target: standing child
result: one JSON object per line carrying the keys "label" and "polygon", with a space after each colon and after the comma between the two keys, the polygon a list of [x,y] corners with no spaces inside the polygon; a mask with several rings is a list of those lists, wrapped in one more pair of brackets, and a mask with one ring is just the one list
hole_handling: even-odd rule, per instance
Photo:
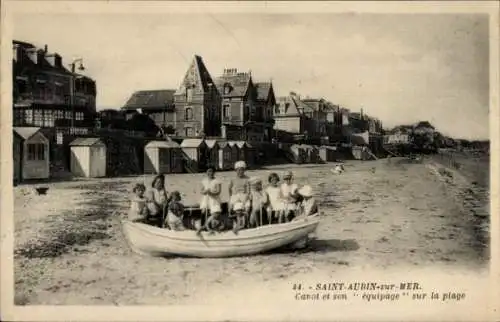
{"label": "standing child", "polygon": [[266,191],[263,190],[262,184],[262,180],[259,178],[251,178],[250,180],[251,192],[250,196],[251,204],[251,213],[249,219],[249,227],[257,227],[262,225],[263,223],[262,217],[264,212],[269,204],[269,197]]}
{"label": "standing child", "polygon": [[298,193],[303,197],[303,201],[301,203],[299,207],[299,215],[307,217],[318,213],[318,206],[315,199],[313,197],[312,189],[310,185],[306,185],[304,186],[298,190]]}
{"label": "standing child", "polygon": [[148,209],[146,205],[147,200],[144,196],[146,189],[145,185],[139,183],[134,186],[133,191],[134,195],[131,199],[131,201],[128,219],[135,222],[144,222],[148,216]]}
{"label": "standing child", "polygon": [[184,206],[181,202],[181,194],[177,191],[172,191],[170,201],[168,205],[166,218],[165,223],[171,230],[180,231],[186,230],[186,229],[183,223]]}
{"label": "standing child", "polygon": [[269,185],[266,189],[267,195],[268,193],[270,203],[268,209],[267,208],[268,222],[271,224],[275,218],[279,222],[284,221],[285,211],[284,197],[282,193],[281,189],[279,185],[280,177],[275,173],[271,173],[268,178]]}
{"label": "standing child", "polygon": [[229,193],[230,199],[229,203],[230,205],[229,209],[235,213],[236,219],[233,225],[233,231],[236,233],[241,229],[245,227],[246,222],[246,218],[249,214],[250,209],[251,205],[249,197],[250,190],[249,183],[249,177],[245,174],[246,166],[245,161],[239,161],[235,163],[236,177],[231,180],[229,184]]}
{"label": "standing child", "polygon": [[298,187],[293,181],[293,173],[289,170],[284,176],[284,182],[281,186],[281,191],[284,198],[285,209],[284,210],[285,214],[284,217],[285,223],[292,216],[297,209],[297,202],[300,195],[297,193]]}
{"label": "standing child", "polygon": [[211,232],[215,229],[219,230],[221,226],[220,218],[222,210],[221,209],[221,203],[220,196],[222,183],[219,180],[215,178],[215,168],[210,166],[207,170],[207,176],[203,179],[201,192],[203,196],[201,202],[200,207],[207,217],[208,216],[204,226],[200,227],[197,231],[199,234],[201,230],[205,229]]}

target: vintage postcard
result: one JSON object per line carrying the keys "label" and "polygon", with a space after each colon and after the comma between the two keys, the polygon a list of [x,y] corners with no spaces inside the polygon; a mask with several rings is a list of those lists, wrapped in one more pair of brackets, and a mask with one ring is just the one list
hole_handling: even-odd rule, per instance
{"label": "vintage postcard", "polygon": [[499,109],[499,7],[497,2],[300,2],[251,1],[247,2],[101,1],[1,1],[1,55],[1,319],[8,321],[359,321],[363,320],[428,321],[495,321],[500,319],[498,249]]}

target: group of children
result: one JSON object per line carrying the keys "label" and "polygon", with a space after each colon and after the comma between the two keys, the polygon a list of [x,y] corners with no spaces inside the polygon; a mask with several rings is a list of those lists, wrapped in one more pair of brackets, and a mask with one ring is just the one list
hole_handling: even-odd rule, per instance
{"label": "group of children", "polygon": [[[286,172],[280,185],[280,177],[275,173],[271,173],[268,178],[269,186],[264,189],[262,179],[255,177],[251,178],[246,175],[246,163],[238,160],[235,164],[236,177],[229,182],[229,200],[228,207],[229,217],[232,221],[233,230],[236,234],[240,229],[257,227],[263,225],[266,220],[268,224],[277,223],[283,223],[291,220],[295,217],[313,215],[319,211],[315,200],[312,195],[312,188],[307,185],[300,188],[293,181],[293,172]],[[153,182],[151,195],[145,196],[145,186],[139,183],[134,189],[135,196],[132,200],[131,211],[136,220],[142,220],[153,217],[157,218],[162,208],[166,218],[161,218],[161,226],[176,230],[185,230],[182,219],[184,211],[179,192],[174,190],[168,197],[164,189],[164,176],[157,176]],[[222,204],[221,200],[222,184],[220,180],[215,177],[215,171],[214,167],[209,167],[206,173],[206,177],[202,180],[200,191],[202,195],[200,207],[207,219],[203,226],[198,227],[197,233],[206,230],[211,232],[224,230],[226,225],[222,217]]]}

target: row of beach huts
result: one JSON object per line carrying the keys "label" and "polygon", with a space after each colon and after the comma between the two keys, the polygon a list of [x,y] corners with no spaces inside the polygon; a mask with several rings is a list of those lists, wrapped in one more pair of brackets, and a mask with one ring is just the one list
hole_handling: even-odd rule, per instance
{"label": "row of beach huts", "polygon": [[[269,159],[269,155],[276,156],[280,155],[288,161],[299,164],[310,163],[321,163],[333,161],[343,158],[334,146],[316,146],[300,144],[289,144],[281,143],[264,146],[243,141],[230,141],[219,139],[207,139],[195,138],[159,140],[144,142],[131,153],[116,152],[113,142],[105,138],[95,137],[78,137],[69,142],[69,147],[67,163],[72,176],[79,177],[102,177],[116,175],[113,171],[117,163],[134,164],[142,164],[135,169],[144,174],[198,172],[205,171],[209,165],[221,171],[232,170],[235,162],[239,160],[245,160],[250,168],[263,163]],[[50,158],[61,158],[51,152],[49,140],[38,128],[14,128],[14,178],[16,182],[32,179],[48,179],[51,175],[51,163],[58,162]],[[265,153],[273,149],[274,153],[269,154]]]}

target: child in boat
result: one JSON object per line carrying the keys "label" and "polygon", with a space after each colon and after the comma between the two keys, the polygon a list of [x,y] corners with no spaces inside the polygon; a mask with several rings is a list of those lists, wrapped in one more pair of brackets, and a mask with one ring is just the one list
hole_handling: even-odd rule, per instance
{"label": "child in boat", "polygon": [[249,197],[250,190],[249,183],[249,177],[245,174],[246,166],[245,161],[239,161],[235,163],[235,168],[237,176],[230,181],[229,186],[230,205],[229,209],[235,213],[236,217],[235,222],[233,226],[233,231],[236,233],[240,229],[245,227],[246,218],[249,214],[250,209],[251,205]]}
{"label": "child in boat", "polygon": [[145,184],[138,183],[134,186],[133,191],[134,195],[131,199],[129,214],[129,220],[136,222],[144,222],[148,216],[148,209],[146,205],[147,200],[144,196],[146,189]]}
{"label": "child in boat", "polygon": [[[269,186],[265,189],[269,197],[269,205],[267,211],[268,218],[268,222],[272,223],[276,218],[279,223],[283,220],[285,212],[284,196],[283,196],[279,183],[280,179],[277,173],[271,173],[268,178]],[[274,219],[273,216],[273,211],[274,213]]]}
{"label": "child in boat", "polygon": [[303,201],[300,204],[298,212],[300,216],[310,216],[318,213],[318,206],[315,199],[313,197],[312,189],[310,185],[305,185],[298,190],[298,193],[303,197]]}
{"label": "child in boat", "polygon": [[251,195],[250,193],[251,209],[251,213],[249,219],[249,226],[254,227],[261,226],[263,223],[262,217],[267,208],[269,204],[269,197],[266,191],[263,190],[261,178],[250,178]]}
{"label": "child in boat", "polygon": [[200,205],[202,212],[209,216],[204,225],[197,230],[199,234],[203,228],[211,232],[222,229],[221,225],[222,223],[220,219],[221,213],[221,203],[220,196],[222,183],[219,180],[215,178],[215,168],[211,166],[207,170],[207,177],[202,180],[202,187],[201,192],[203,196]]}
{"label": "child in boat", "polygon": [[298,187],[293,181],[293,174],[290,170],[283,176],[284,182],[281,186],[281,192],[283,196],[284,200],[284,222],[288,221],[289,217],[291,217],[297,209],[297,201],[300,196],[297,191]]}
{"label": "child in boat", "polygon": [[165,221],[165,225],[172,230],[179,231],[187,230],[186,229],[183,223],[184,207],[181,201],[181,194],[177,191],[172,191],[170,201],[167,208],[167,215]]}
{"label": "child in boat", "polygon": [[154,222],[161,225],[164,221],[165,215],[165,211],[169,201],[169,197],[167,192],[165,189],[165,174],[160,174],[155,177],[152,182],[152,188],[147,197],[148,201],[147,206],[149,211],[149,215]]}

